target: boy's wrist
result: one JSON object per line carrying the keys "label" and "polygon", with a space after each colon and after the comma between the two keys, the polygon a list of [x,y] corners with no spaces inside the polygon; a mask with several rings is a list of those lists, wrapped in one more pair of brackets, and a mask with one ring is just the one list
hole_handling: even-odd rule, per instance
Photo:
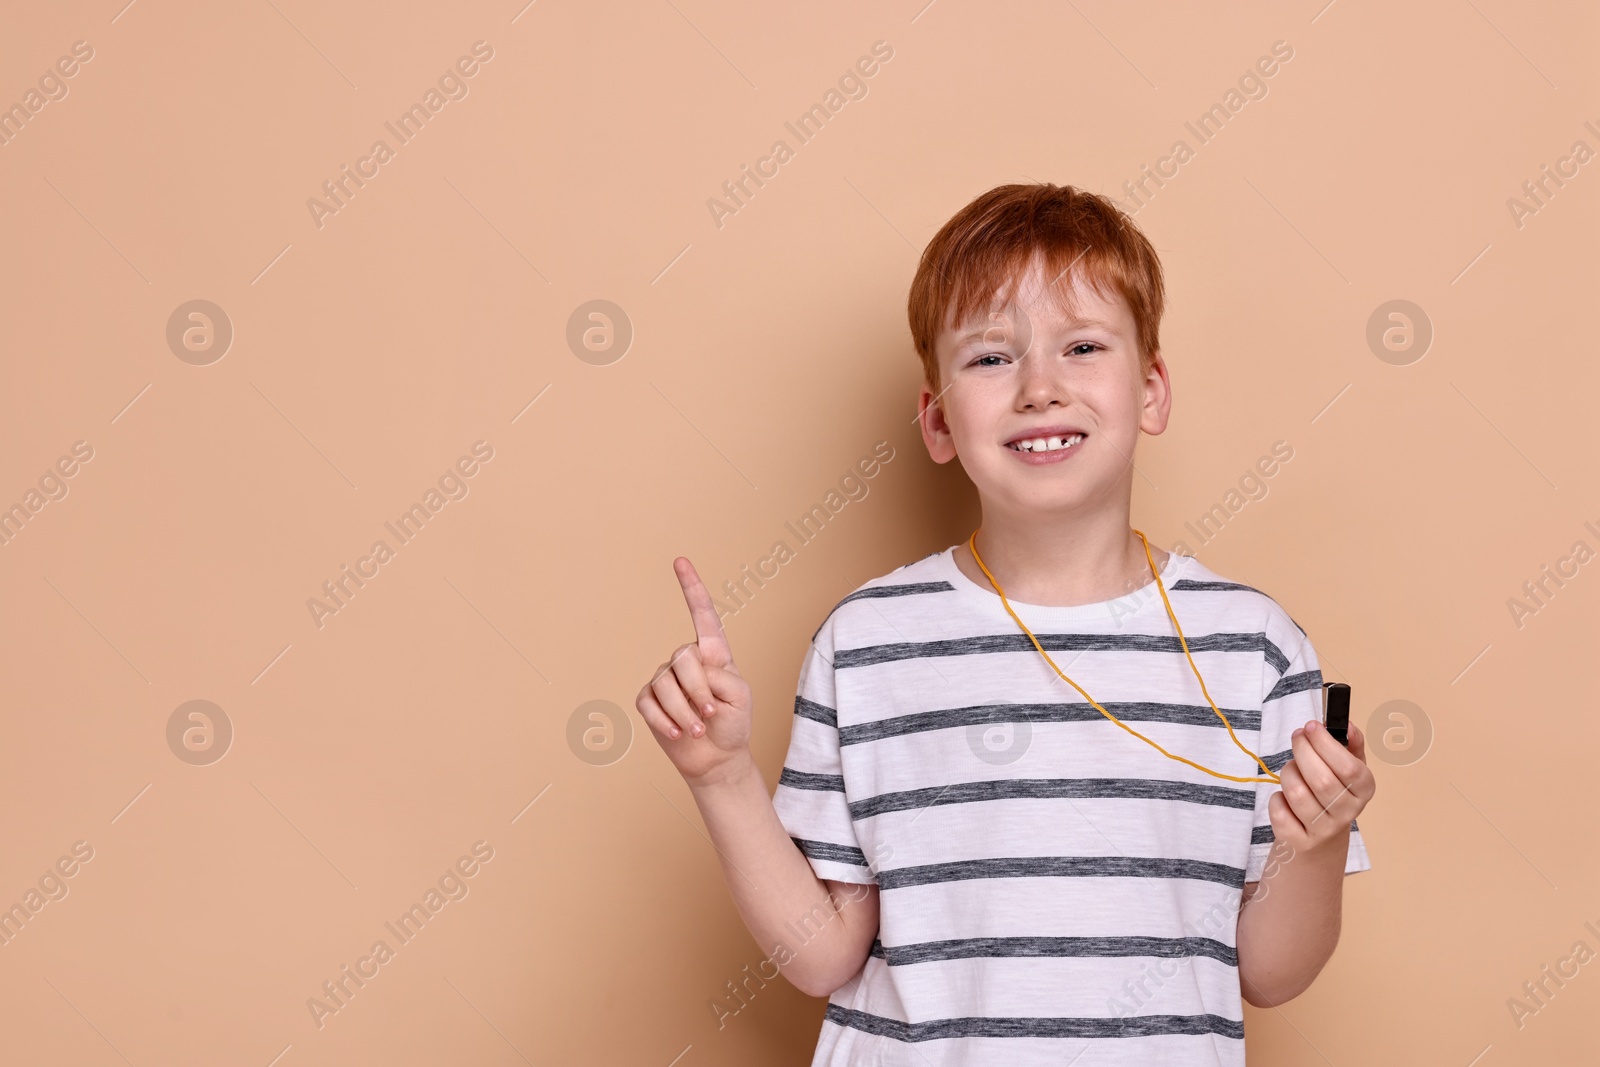
{"label": "boy's wrist", "polygon": [[749,750],[745,749],[725,762],[699,775],[685,777],[686,784],[695,792],[712,791],[739,787],[746,784],[753,777],[759,777],[759,770]]}
{"label": "boy's wrist", "polygon": [[1328,837],[1318,841],[1307,850],[1320,862],[1333,866],[1343,867],[1349,852],[1351,834],[1348,825]]}

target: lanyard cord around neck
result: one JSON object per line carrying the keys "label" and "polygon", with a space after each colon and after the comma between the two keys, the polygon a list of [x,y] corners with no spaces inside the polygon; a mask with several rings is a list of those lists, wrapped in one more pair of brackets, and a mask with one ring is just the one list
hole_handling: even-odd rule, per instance
{"label": "lanyard cord around neck", "polygon": [[1239,741],[1226,717],[1211,699],[1189,649],[1153,560],[1147,540],[1143,532],[1135,529],[1144,544],[1145,553],[1157,586],[1189,663],[1208,702],[1224,724],[1235,744],[1261,767],[1268,777],[1240,777],[1221,773],[1169,752],[1152,740],[1129,727],[1099,704],[1080,686],[1061,671],[1031,631],[1011,607],[1002,588],[983,562],[975,545],[976,529],[969,539],[968,546],[975,560],[997,592],[1006,611],[1029,638],[1037,650],[1059,677],[1074,687],[1104,716],[1172,759],[1182,762],[1216,777],[1239,782],[1266,782],[1281,783],[1280,777],[1269,769],[1259,756],[1251,752]]}

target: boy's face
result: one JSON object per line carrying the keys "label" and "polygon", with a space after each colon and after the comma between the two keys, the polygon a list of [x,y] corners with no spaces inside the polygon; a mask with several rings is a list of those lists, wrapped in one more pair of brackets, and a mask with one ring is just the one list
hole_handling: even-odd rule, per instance
{"label": "boy's face", "polygon": [[925,383],[919,399],[923,437],[933,460],[943,464],[958,456],[987,509],[1014,516],[1049,513],[1063,516],[1097,506],[1126,505],[1131,493],[1134,448],[1141,431],[1157,435],[1165,430],[1170,404],[1167,370],[1158,352],[1148,373],[1141,371],[1136,326],[1126,302],[1117,294],[1108,299],[1081,283],[1073,291],[1078,306],[1076,319],[1046,294],[1041,264],[1038,258],[1002,308],[955,326],[948,318],[934,348],[942,382],[938,398]]}

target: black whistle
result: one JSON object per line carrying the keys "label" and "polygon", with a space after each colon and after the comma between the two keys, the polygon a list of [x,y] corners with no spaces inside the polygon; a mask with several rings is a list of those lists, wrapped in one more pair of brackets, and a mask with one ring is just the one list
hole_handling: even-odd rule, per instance
{"label": "black whistle", "polygon": [[1336,682],[1324,682],[1322,687],[1324,708],[1324,725],[1328,732],[1344,746],[1348,747],[1348,728],[1351,690],[1348,684]]}

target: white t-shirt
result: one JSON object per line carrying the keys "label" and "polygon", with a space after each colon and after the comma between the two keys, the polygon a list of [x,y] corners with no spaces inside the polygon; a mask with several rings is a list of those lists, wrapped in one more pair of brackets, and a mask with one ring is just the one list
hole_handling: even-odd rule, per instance
{"label": "white t-shirt", "polygon": [[[1168,1065],[1244,1066],[1243,1011],[1235,945],[1242,884],[1260,879],[1273,839],[1267,800],[1278,784],[1227,781],[1167,757],[1105,717],[1051,670],[990,589],[967,578],[954,563],[951,547],[864,584],[833,609],[814,637],[801,669],[789,748],[774,798],[777,815],[820,878],[879,885],[880,931],[860,974],[831,995],[812,1065],[882,1065],[886,1067]],[[1011,603],[1064,673],[1120,720],[1173,753],[1229,775],[1266,777],[1234,741],[1200,690],[1154,581],[1117,600],[1066,608]],[[1319,662],[1305,633],[1269,595],[1218,576],[1193,557],[1173,553],[1161,577],[1208,692],[1241,742],[1277,773],[1292,756],[1290,733],[1323,713]],[[1371,869],[1359,828],[1353,822],[1345,873]]]}

